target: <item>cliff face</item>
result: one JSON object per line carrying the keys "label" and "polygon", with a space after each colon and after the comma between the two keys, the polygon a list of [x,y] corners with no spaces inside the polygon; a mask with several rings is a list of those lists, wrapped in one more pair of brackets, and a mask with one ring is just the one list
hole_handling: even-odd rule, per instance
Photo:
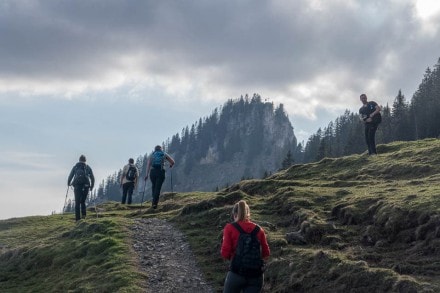
{"label": "cliff face", "polygon": [[[260,178],[280,169],[281,163],[287,152],[296,146],[296,139],[294,135],[293,128],[281,105],[275,110],[272,103],[263,103],[254,97],[250,103],[243,100],[234,102],[230,101],[223,108],[214,126],[210,130],[212,140],[203,142],[202,130],[199,136],[196,135],[192,145],[188,145],[186,152],[182,153],[181,149],[170,149],[169,153],[176,158],[176,166],[173,170],[173,191],[210,191],[230,185],[244,178]],[[163,187],[164,191],[169,191],[171,187],[169,180]],[[205,145],[204,149],[200,149],[199,145]]]}

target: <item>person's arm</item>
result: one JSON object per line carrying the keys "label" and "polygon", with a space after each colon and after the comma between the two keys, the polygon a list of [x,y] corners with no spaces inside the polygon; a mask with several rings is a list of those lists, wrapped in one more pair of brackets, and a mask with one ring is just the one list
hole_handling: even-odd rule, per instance
{"label": "person's arm", "polygon": [[368,115],[367,119],[365,119],[365,122],[372,122],[373,120],[373,116],[378,114],[379,112],[380,114],[381,108],[376,102],[375,104],[375,109],[372,113]]}
{"label": "person's arm", "polygon": [[136,170],[136,176],[134,182],[134,188],[136,189],[137,187],[138,179],[140,175],[138,168],[135,166]]}
{"label": "person's arm", "polygon": [[71,171],[68,177],[68,180],[67,185],[70,186],[72,182],[71,182],[74,176],[75,168],[75,166],[74,166]]}
{"label": "person's arm", "polygon": [[148,158],[147,162],[146,173],[144,180],[146,181],[148,178],[151,166],[151,158],[152,157]]}
{"label": "person's arm", "polygon": [[91,183],[90,190],[93,190],[95,182],[95,178],[92,170],[90,166],[88,166],[88,168],[90,172],[90,177]]}
{"label": "person's arm", "polygon": [[379,113],[380,113],[381,109],[381,107],[377,104],[376,103],[375,109],[376,110],[369,115],[371,119],[374,115],[375,115]]}
{"label": "person's arm", "polygon": [[165,157],[170,164],[170,168],[172,168],[174,166],[175,162],[173,158],[167,154],[166,153],[166,157]]}
{"label": "person's arm", "polygon": [[261,227],[260,233],[259,231],[258,238],[259,238],[262,250],[262,257],[264,261],[267,261],[270,255],[270,249],[268,245],[265,233],[263,229]]}
{"label": "person's arm", "polygon": [[230,260],[232,256],[232,251],[233,247],[232,243],[231,230],[230,231],[231,225],[229,224],[227,224],[224,229],[223,232],[223,238],[221,248],[221,256],[225,259]]}
{"label": "person's arm", "polygon": [[120,187],[122,187],[123,183],[123,179],[127,171],[126,170],[126,166],[127,166],[126,164],[123,168],[122,173],[121,171],[120,183]]}

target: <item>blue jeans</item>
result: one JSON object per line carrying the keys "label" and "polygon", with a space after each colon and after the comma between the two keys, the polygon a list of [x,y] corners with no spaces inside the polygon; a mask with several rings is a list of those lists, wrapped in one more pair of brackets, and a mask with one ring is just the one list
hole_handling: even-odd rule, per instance
{"label": "blue jeans", "polygon": [[226,276],[223,293],[241,293],[239,292],[248,293],[256,293],[261,292],[263,285],[263,275],[256,277],[244,277],[230,271],[229,271]]}

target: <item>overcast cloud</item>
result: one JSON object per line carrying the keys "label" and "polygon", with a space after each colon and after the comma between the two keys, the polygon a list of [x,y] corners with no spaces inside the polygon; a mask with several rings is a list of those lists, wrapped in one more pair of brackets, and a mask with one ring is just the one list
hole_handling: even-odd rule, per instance
{"label": "overcast cloud", "polygon": [[[0,173],[0,202],[7,202],[11,194],[30,200],[23,193],[27,184],[34,187],[34,197],[49,195],[58,199],[48,211],[59,210],[65,199],[61,195],[67,175],[80,153],[86,153],[95,165],[101,180],[125,163],[128,157],[142,154],[196,120],[209,114],[228,99],[258,92],[264,99],[284,104],[300,142],[348,109],[355,112],[359,107],[359,94],[364,93],[381,104],[392,103],[400,88],[409,101],[428,68],[434,65],[440,56],[440,4],[435,0],[342,1],[337,0],[213,1],[63,1],[2,0],[0,4],[0,145]],[[49,169],[29,176],[36,180],[16,188],[3,182],[25,176],[35,165],[21,166],[22,158],[40,165],[42,156]],[[40,173],[58,183],[49,186],[38,178]],[[33,213],[7,213],[0,210],[0,218]],[[132,127],[124,121],[132,114]],[[159,132],[155,127],[159,119],[163,125]],[[48,213],[43,207],[34,213]]]}

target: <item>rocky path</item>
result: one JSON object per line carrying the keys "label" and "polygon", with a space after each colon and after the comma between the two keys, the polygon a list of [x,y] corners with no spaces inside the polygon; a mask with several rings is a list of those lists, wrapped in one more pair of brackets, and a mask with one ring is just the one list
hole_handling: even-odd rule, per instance
{"label": "rocky path", "polygon": [[163,220],[151,218],[152,219],[137,219],[132,227],[133,237],[133,247],[137,254],[141,269],[147,274],[146,287],[146,292],[198,292],[202,293],[207,292],[214,292],[211,286],[205,281],[203,276],[197,265],[194,257],[186,240],[184,235],[170,223]]}

